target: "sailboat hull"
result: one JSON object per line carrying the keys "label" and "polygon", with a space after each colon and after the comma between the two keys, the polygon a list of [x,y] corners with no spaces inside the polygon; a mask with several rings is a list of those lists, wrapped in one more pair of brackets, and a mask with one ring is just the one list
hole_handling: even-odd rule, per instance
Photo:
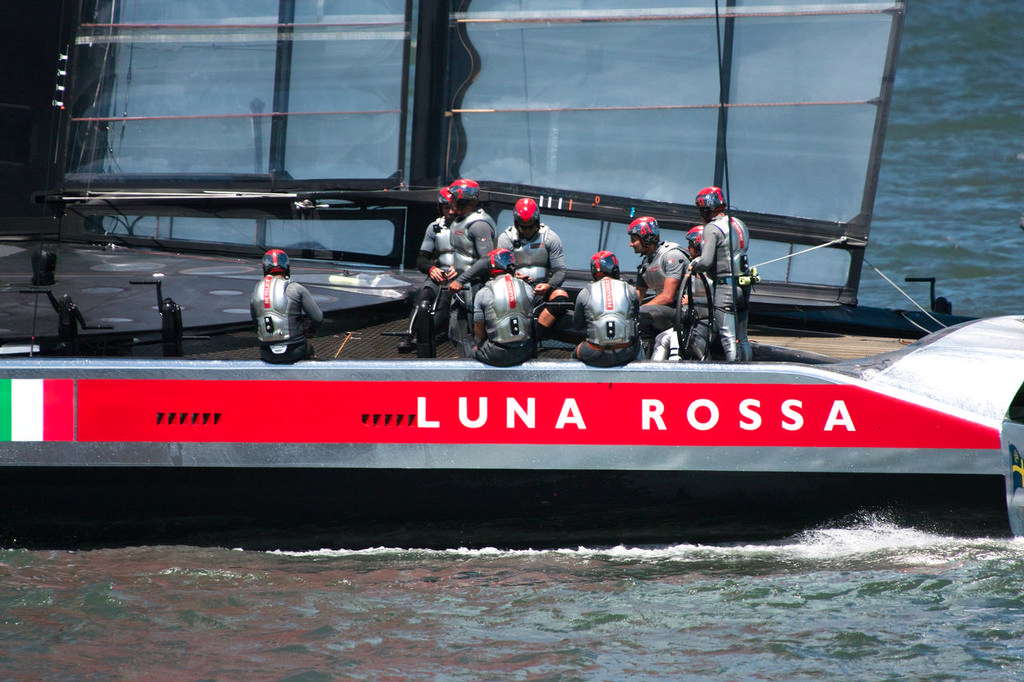
{"label": "sailboat hull", "polygon": [[312,362],[280,367],[249,361],[11,359],[2,369],[10,417],[6,443],[0,445],[0,497],[4,510],[0,539],[4,544],[201,542],[264,547],[369,546],[383,543],[416,546],[524,546],[750,540],[774,537],[868,513],[883,513],[938,528],[1009,534],[1003,481],[1005,464],[1001,425],[1024,380],[1024,325],[1015,317],[969,323],[881,357],[832,365],[639,363],[615,370],[592,369],[571,361],[535,360],[514,368],[490,368],[474,362],[433,360]]}

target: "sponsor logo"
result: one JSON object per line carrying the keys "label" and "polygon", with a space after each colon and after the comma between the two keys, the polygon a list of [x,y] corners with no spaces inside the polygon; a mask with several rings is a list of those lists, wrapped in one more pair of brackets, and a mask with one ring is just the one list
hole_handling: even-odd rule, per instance
{"label": "sponsor logo", "polygon": [[494,443],[645,446],[910,448],[919,449],[1000,449],[999,430],[853,385],[815,384],[725,384],[461,381],[290,381],[287,390],[302,400],[276,401],[272,418],[280,428],[266,428],[259,397],[281,393],[280,382],[257,380],[146,380],[86,379],[77,381],[77,440],[111,442],[193,442],[394,443]]}
{"label": "sponsor logo", "polygon": [[509,309],[514,309],[516,306],[516,300],[515,283],[511,275],[504,275],[504,281],[508,302]]}
{"label": "sponsor logo", "polygon": [[265,277],[263,285],[263,293],[262,297],[264,309],[271,309],[271,291],[273,283],[273,277],[269,275]]}

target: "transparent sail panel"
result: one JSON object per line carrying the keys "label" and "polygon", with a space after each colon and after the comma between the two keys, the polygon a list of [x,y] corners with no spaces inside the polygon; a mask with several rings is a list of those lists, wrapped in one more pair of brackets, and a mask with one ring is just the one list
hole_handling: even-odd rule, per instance
{"label": "transparent sail panel", "polygon": [[100,218],[93,222],[91,228],[94,233],[107,235],[156,239],[163,241],[211,242],[263,248],[282,248],[296,251],[307,250],[386,257],[394,253],[399,234],[401,211],[389,211],[377,217],[364,217],[342,220],[301,221],[272,219],[243,219],[192,217],[121,216]]}
{"label": "transparent sail panel", "polygon": [[876,115],[874,108],[830,108],[825,116],[819,107],[734,109],[729,112],[729,194],[736,209],[846,223],[860,212],[869,162],[872,136]]}
{"label": "transparent sail panel", "polygon": [[540,186],[578,188],[593,192],[665,201],[691,201],[692,188],[704,186],[714,168],[718,112],[714,105],[718,90],[695,87],[696,82],[718,83],[714,59],[714,34],[693,23],[646,21],[549,24],[484,23],[467,25],[470,38],[481,55],[481,73],[463,98],[460,115],[466,138],[466,155],[461,166],[461,175]]}
{"label": "transparent sail panel", "polygon": [[98,2],[90,7],[76,37],[76,83],[70,105],[72,126],[67,168],[71,179],[82,176],[95,180],[136,175],[261,175],[271,173],[294,179],[349,178],[387,178],[400,171],[407,30],[402,0],[331,1],[296,0],[293,16],[281,17],[282,8],[292,4],[265,0],[178,0],[172,3],[142,0],[128,3]]}
{"label": "transparent sail panel", "polygon": [[840,287],[844,286],[851,263],[850,253],[840,249],[826,248],[809,251],[807,246],[766,240],[751,239],[749,250],[752,265],[756,267],[763,282],[794,283]]}
{"label": "transparent sail panel", "polygon": [[886,51],[892,19],[884,14],[825,15],[820,16],[751,18],[736,21],[727,134],[729,182],[733,206],[753,211],[841,222],[849,221],[860,212],[867,175]]}
{"label": "transparent sail panel", "polygon": [[[849,222],[861,212],[892,21],[892,3],[792,2],[788,3],[738,2],[734,8],[709,2],[511,2],[475,0],[466,12],[457,14],[460,34],[479,58],[478,69],[462,86],[453,110],[463,154],[457,169],[460,175],[501,182],[580,190],[690,205],[698,188],[717,182],[728,184],[733,205],[752,211],[836,222]],[[720,81],[729,87],[720,107]],[[722,52],[721,75],[717,57]]]}

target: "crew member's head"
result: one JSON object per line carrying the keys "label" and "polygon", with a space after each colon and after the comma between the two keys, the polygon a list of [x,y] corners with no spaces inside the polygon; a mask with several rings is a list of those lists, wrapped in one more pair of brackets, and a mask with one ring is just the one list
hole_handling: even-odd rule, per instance
{"label": "crew member's head", "polygon": [[505,274],[514,274],[515,270],[514,256],[512,251],[508,249],[501,248],[492,250],[489,254],[490,272],[492,277]]}
{"label": "crew member's head", "polygon": [[442,187],[438,193],[438,211],[440,216],[444,219],[444,224],[449,225],[452,221],[454,216],[451,199],[451,193],[448,187]]}
{"label": "crew member's head", "polygon": [[698,192],[695,200],[695,204],[701,216],[705,223],[709,222],[717,215],[725,210],[727,206],[721,189],[714,186],[710,186],[702,189]]}
{"label": "crew member's head", "polygon": [[455,217],[463,217],[475,210],[479,200],[479,185],[476,181],[468,179],[459,179],[454,182],[448,187],[453,214]]}
{"label": "crew member's head", "polygon": [[519,237],[523,239],[530,239],[538,232],[540,225],[540,217],[539,208],[536,202],[530,198],[522,198],[517,201],[513,212],[514,222]]}
{"label": "crew member's head", "polygon": [[703,246],[703,225],[695,225],[687,233],[686,237],[688,254],[693,258],[699,257],[702,251]]}
{"label": "crew member's head", "polygon": [[599,251],[592,256],[591,261],[591,273],[594,281],[607,277],[618,279],[620,275],[619,261],[611,251]]}
{"label": "crew member's head", "polygon": [[290,277],[290,268],[289,259],[286,253],[280,249],[271,249],[266,252],[263,258],[263,270],[264,276],[269,275],[277,275],[285,277]]}
{"label": "crew member's head", "polygon": [[630,244],[636,254],[650,254],[660,241],[660,231],[656,218],[647,216],[637,218],[630,223],[627,231],[629,236]]}

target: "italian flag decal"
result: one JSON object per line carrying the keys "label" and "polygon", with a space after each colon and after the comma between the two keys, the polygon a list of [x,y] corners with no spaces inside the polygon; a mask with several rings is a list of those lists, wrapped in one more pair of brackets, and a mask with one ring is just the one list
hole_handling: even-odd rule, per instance
{"label": "italian flag decal", "polygon": [[54,380],[32,379],[0,379],[0,441],[70,441],[74,439],[74,380],[68,379]]}

